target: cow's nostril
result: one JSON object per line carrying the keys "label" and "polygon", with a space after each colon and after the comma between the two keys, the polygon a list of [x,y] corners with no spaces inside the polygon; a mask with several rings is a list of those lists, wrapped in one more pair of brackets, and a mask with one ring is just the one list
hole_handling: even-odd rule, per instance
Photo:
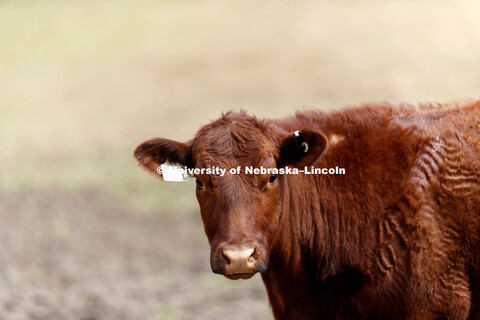
{"label": "cow's nostril", "polygon": [[252,253],[251,254],[248,258],[249,263],[250,262],[254,262],[257,252],[257,250],[258,249],[254,248]]}
{"label": "cow's nostril", "polygon": [[231,262],[227,255],[226,256],[225,252],[222,251],[222,257],[227,265],[230,264],[231,264]]}

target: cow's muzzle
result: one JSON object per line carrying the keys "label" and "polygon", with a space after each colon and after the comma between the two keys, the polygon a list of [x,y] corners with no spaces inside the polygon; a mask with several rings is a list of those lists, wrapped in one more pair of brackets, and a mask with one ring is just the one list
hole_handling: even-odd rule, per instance
{"label": "cow's muzzle", "polygon": [[241,242],[239,243],[223,243],[219,245],[212,259],[212,271],[215,273],[222,274],[228,278],[233,280],[240,279],[247,279],[252,277],[256,272],[263,271],[266,269],[262,261],[263,259],[260,247],[254,242]]}

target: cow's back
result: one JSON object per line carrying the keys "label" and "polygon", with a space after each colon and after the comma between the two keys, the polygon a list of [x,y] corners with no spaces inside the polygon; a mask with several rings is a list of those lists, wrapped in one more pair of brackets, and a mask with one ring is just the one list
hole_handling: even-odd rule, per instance
{"label": "cow's back", "polygon": [[426,106],[417,111],[411,126],[414,136],[418,138],[418,150],[408,174],[408,186],[405,192],[408,205],[413,209],[410,216],[411,233],[410,263],[413,274],[417,273],[416,277],[412,277],[410,286],[425,289],[416,291],[411,295],[412,303],[435,303],[439,309],[444,309],[444,314],[453,318],[464,319],[469,313],[471,318],[479,318],[480,294],[480,176],[480,103],[453,106]]}
{"label": "cow's back", "polygon": [[[360,108],[347,109],[329,114],[317,111],[298,113],[294,121],[287,122],[287,130],[303,126],[313,126],[325,132],[330,144],[324,155],[314,164],[321,167],[336,164],[347,167],[346,177],[318,177],[319,181],[331,179],[332,192],[342,193],[344,186],[358,185],[361,189],[349,190],[359,195],[354,197],[359,206],[372,209],[366,213],[375,224],[360,228],[372,228],[375,235],[368,243],[368,237],[364,237],[365,247],[371,247],[372,253],[360,264],[367,266],[363,272],[374,279],[371,285],[358,292],[351,300],[352,305],[364,305],[378,300],[380,296],[397,292],[409,311],[407,318],[421,318],[426,306],[447,318],[464,319],[470,314],[472,319],[477,316],[477,302],[480,298],[480,287],[477,275],[480,275],[480,264],[477,259],[480,255],[480,140],[478,129],[480,125],[480,102],[469,105],[449,106],[424,106],[418,109],[410,106],[370,105]],[[378,317],[388,317],[388,310],[384,310]],[[353,218],[356,210],[350,210]],[[349,214],[347,209],[342,215]],[[381,287],[374,283],[382,283]]]}

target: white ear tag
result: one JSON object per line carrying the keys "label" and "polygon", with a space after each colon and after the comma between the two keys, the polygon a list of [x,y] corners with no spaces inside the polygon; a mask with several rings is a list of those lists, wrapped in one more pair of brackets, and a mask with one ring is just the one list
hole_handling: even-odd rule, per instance
{"label": "white ear tag", "polygon": [[168,163],[170,162],[166,162],[157,168],[157,172],[163,176],[163,180],[166,181],[170,181],[179,182],[188,181],[188,176],[187,172],[184,167],[182,167],[176,164]]}

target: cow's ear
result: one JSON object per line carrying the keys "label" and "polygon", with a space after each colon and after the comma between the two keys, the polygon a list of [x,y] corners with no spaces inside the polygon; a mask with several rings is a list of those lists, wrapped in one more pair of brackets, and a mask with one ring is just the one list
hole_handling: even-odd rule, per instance
{"label": "cow's ear", "polygon": [[300,167],[312,164],[316,160],[317,160],[327,147],[327,140],[324,134],[319,130],[312,128],[304,128],[294,132],[284,139],[280,146],[280,155],[278,165],[282,167],[287,165]]}
{"label": "cow's ear", "polygon": [[134,156],[142,167],[154,173],[156,173],[159,166],[167,161],[171,163],[176,163],[184,166],[191,167],[191,141],[184,143],[162,138],[155,138],[144,142],[137,147],[134,152]]}

